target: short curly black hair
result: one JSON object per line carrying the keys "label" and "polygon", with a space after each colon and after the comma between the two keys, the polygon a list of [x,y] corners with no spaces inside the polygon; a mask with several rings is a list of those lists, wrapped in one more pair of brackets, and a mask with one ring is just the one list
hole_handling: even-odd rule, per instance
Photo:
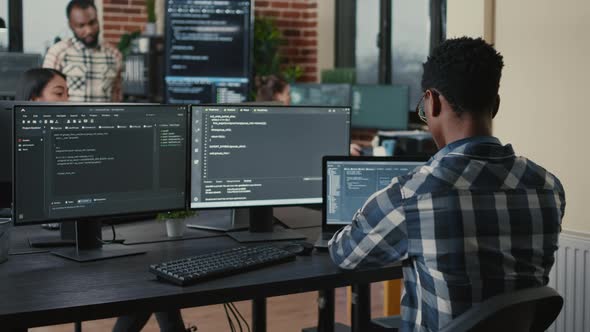
{"label": "short curly black hair", "polygon": [[502,56],[489,44],[480,38],[475,39],[467,37],[448,39],[436,47],[423,65],[423,74],[421,84],[423,90],[434,89],[441,93],[451,105],[455,112],[481,112],[488,111],[494,106],[498,92],[502,69],[504,65]]}
{"label": "short curly black hair", "polygon": [[90,7],[94,8],[95,10],[97,9],[95,5],[94,0],[71,0],[68,4],[66,8],[66,15],[69,20],[71,13],[71,12],[75,7],[77,8],[86,9]]}

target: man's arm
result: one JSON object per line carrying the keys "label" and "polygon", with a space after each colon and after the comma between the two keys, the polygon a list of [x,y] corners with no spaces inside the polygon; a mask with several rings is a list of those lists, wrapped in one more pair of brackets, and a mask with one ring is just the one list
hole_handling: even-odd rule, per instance
{"label": "man's arm", "polygon": [[122,78],[123,58],[121,53],[116,48],[109,45],[111,48],[114,54],[116,66],[116,76],[112,85],[111,98],[111,102],[121,102],[123,99],[122,82]]}
{"label": "man's arm", "polygon": [[352,269],[362,266],[380,266],[399,261],[406,258],[408,245],[405,213],[403,208],[401,191],[399,183],[394,183],[386,188],[374,194],[354,216],[352,224],[338,231],[329,242],[329,250],[333,261],[343,269]]}
{"label": "man's arm", "polygon": [[120,102],[123,100],[122,85],[122,76],[120,71],[119,71],[113,83],[113,86],[111,98],[112,102]]}

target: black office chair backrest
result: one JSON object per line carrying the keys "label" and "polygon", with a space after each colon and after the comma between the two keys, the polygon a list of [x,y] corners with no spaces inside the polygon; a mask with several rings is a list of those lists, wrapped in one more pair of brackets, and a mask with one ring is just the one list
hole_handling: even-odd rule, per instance
{"label": "black office chair backrest", "polygon": [[455,319],[441,330],[441,332],[458,332],[462,331],[481,332],[495,331],[530,332],[545,331],[558,316],[563,306],[563,298],[552,288],[546,286],[542,287],[521,290],[492,297],[478,305],[473,307]]}

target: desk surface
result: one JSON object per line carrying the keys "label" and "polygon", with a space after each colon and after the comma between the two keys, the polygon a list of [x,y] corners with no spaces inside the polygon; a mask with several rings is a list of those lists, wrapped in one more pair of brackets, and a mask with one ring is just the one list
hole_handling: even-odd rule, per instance
{"label": "desk surface", "polygon": [[[157,281],[154,275],[148,272],[148,265],[187,256],[197,255],[239,245],[228,237],[222,237],[191,239],[183,241],[163,242],[134,245],[133,248],[146,250],[148,254],[80,264],[45,253],[13,256],[5,263],[0,266],[0,326],[20,326],[24,324],[30,327],[111,317],[136,311],[157,311],[176,307],[181,308],[266,297],[346,286],[352,283],[365,283],[402,277],[400,266],[354,271],[342,271],[333,264],[327,252],[315,252],[311,257],[299,256],[295,261],[205,282],[189,287],[181,287]],[[318,227],[297,230],[307,236],[312,243],[320,231]]]}

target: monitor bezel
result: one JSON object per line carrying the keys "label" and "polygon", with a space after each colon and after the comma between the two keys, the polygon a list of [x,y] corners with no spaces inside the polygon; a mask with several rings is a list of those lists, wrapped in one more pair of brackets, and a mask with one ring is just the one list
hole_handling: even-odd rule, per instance
{"label": "monitor bezel", "polygon": [[18,221],[18,212],[16,209],[17,205],[15,173],[16,167],[16,149],[13,148],[16,146],[16,116],[17,108],[22,106],[61,107],[81,107],[104,106],[138,107],[149,106],[186,107],[186,124],[185,131],[188,138],[190,126],[190,105],[178,104],[133,103],[83,103],[61,102],[52,103],[44,102],[25,102],[16,101],[13,106],[12,133],[12,165],[13,169],[12,176],[12,217],[14,226],[23,226],[54,222],[74,221],[95,220],[108,221],[108,218],[137,216],[139,214],[153,214],[162,212],[173,211],[186,210],[187,206],[188,192],[188,171],[191,169],[188,166],[188,149],[189,143],[185,148],[185,184],[184,207],[180,208],[145,210],[140,210],[131,212],[104,214],[94,216],[55,218],[50,218],[39,220]]}
{"label": "monitor bezel", "polygon": [[[348,106],[317,106],[295,105],[277,105],[270,102],[256,102],[256,104],[242,104],[238,103],[230,104],[200,104],[190,105],[189,111],[191,120],[190,123],[190,133],[192,136],[192,111],[193,107],[258,107],[281,108],[299,108],[332,109],[348,109],[348,114],[349,134],[347,138],[347,155],[342,157],[347,158],[350,152],[351,134],[351,127],[350,127],[352,112],[352,108]],[[237,206],[226,205],[213,207],[192,207],[192,164],[189,160],[188,168],[191,175],[189,178],[188,204],[188,209],[193,210],[207,210],[230,209],[252,208],[263,207],[278,207],[301,206],[317,206],[323,203],[323,194],[313,202],[298,202],[279,204],[248,204]],[[192,160],[190,151],[189,150],[187,157]],[[191,135],[191,140],[190,145],[192,150],[192,144],[193,140]]]}
{"label": "monitor bezel", "polygon": [[327,186],[327,166],[329,162],[412,162],[425,163],[431,158],[424,155],[417,155],[415,156],[409,155],[407,156],[391,156],[387,157],[365,156],[351,156],[347,157],[337,156],[325,156],[322,160],[322,219],[321,223],[322,231],[334,232],[347,225],[337,224],[327,224],[327,191],[326,193]]}

